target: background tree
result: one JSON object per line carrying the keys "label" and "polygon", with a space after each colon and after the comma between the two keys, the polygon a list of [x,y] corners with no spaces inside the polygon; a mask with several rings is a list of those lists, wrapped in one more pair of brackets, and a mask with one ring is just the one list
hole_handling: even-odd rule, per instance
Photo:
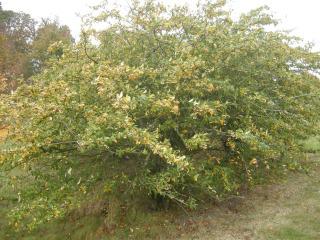
{"label": "background tree", "polygon": [[35,31],[36,23],[29,14],[22,13],[18,13],[7,10],[3,10],[1,7],[0,12],[0,73],[7,79],[9,88],[14,89],[17,83],[16,79],[20,77],[27,78],[33,74],[32,66],[29,55],[31,51],[31,44],[33,39],[35,35]]}
{"label": "background tree", "polygon": [[[3,10],[1,5],[0,12],[0,72],[2,79],[6,79],[7,89],[12,90],[16,88],[18,78],[27,79],[36,73],[40,72],[49,58],[55,56],[60,56],[62,53],[62,45],[71,45],[74,41],[71,35],[69,27],[60,25],[57,20],[43,19],[38,26],[36,22],[30,15],[21,12],[19,13],[8,10]],[[48,48],[55,42],[59,42],[60,46],[52,48],[53,52]]]}
{"label": "background tree", "polygon": [[70,31],[69,27],[65,25],[60,25],[57,20],[43,19],[42,20],[36,31],[35,37],[32,43],[32,56],[35,66],[35,71],[39,71],[44,66],[46,61],[52,56],[56,56],[58,57],[62,55],[62,49],[58,50],[56,49],[53,53],[49,48],[53,43],[58,42],[65,45],[71,45],[74,41]]}

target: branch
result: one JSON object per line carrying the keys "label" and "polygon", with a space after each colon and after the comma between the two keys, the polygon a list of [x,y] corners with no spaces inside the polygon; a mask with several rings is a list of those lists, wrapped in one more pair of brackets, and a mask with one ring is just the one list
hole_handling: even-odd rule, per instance
{"label": "branch", "polygon": [[291,99],[294,99],[302,97],[313,96],[319,96],[319,93],[310,93],[308,94],[304,94],[291,97]]}
{"label": "branch", "polygon": [[87,47],[87,36],[85,32],[83,31],[82,33],[84,37],[84,48],[85,54],[89,60],[90,60],[96,64],[100,63],[99,62],[93,58],[88,54]]}

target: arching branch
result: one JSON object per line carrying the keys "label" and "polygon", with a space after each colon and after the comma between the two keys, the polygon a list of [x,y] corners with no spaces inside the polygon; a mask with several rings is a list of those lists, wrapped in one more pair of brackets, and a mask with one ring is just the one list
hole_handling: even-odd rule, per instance
{"label": "arching branch", "polygon": [[89,55],[87,47],[88,39],[87,35],[83,30],[82,34],[84,39],[84,49],[86,57],[90,60],[96,64],[100,63],[95,59]]}

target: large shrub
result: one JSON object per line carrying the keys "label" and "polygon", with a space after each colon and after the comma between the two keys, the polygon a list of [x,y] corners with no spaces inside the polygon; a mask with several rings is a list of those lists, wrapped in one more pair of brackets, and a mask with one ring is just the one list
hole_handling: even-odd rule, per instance
{"label": "large shrub", "polygon": [[[195,207],[199,199],[219,198],[237,191],[242,186],[248,186],[276,170],[280,172],[294,164],[293,157],[299,150],[298,141],[315,132],[319,94],[319,54],[311,52],[311,46],[302,46],[300,40],[282,32],[272,30],[277,23],[264,7],[253,11],[236,20],[232,19],[223,2],[205,2],[192,11],[186,7],[168,7],[149,0],[144,5],[135,0],[127,10],[110,8],[103,5],[96,8],[87,23],[92,26],[98,24],[100,30],[87,29],[81,40],[76,46],[63,49],[63,54],[51,59],[47,68],[30,83],[22,86],[10,96],[3,96],[1,116],[10,128],[10,133],[7,139],[11,144],[1,155],[0,160],[4,169],[21,166],[32,176],[26,176],[33,184],[19,193],[20,206],[12,212],[13,224],[18,225],[20,220],[27,220],[30,228],[38,224],[64,215],[68,210],[78,206],[82,195],[90,201],[92,191],[104,192],[103,197],[114,196],[129,198],[147,196],[157,199],[168,199],[181,205]],[[57,43],[48,50],[62,49],[61,44]],[[91,37],[97,38],[94,45],[87,43]]]}

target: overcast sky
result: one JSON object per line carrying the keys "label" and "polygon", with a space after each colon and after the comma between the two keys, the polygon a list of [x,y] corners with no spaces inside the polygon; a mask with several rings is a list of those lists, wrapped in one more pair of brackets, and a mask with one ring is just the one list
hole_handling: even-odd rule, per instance
{"label": "overcast sky", "polygon": [[[282,23],[281,27],[284,29],[291,30],[294,34],[302,37],[308,41],[314,42],[317,46],[317,50],[320,50],[320,16],[319,12],[320,8],[320,0],[238,0],[229,0],[230,6],[236,14],[242,13],[263,5],[268,5],[277,18],[281,19]],[[98,0],[0,0],[2,2],[3,8],[7,10],[22,11],[31,14],[34,18],[39,19],[45,17],[58,17],[60,23],[68,25],[72,30],[73,36],[78,36],[80,31],[81,23],[77,13],[83,14],[88,12],[88,6],[101,2]],[[177,3],[193,3],[196,1],[180,0],[163,0],[164,2]],[[122,2],[127,0],[120,0],[118,2]]]}

